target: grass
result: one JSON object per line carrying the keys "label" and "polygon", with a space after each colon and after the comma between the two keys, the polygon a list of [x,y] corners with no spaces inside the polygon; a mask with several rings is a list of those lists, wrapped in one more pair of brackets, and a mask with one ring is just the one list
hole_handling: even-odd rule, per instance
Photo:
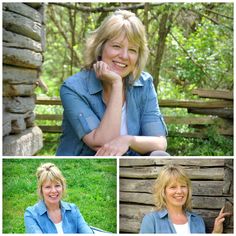
{"label": "grass", "polygon": [[34,159],[3,159],[3,233],[24,233],[24,212],[27,207],[34,204],[38,201],[37,190],[37,186],[35,174],[37,167],[42,163],[51,162],[57,165],[61,170],[67,182],[67,195],[63,200],[74,203],[79,207],[81,212],[88,224],[116,234],[116,181],[116,159],[44,159],[36,158]]}

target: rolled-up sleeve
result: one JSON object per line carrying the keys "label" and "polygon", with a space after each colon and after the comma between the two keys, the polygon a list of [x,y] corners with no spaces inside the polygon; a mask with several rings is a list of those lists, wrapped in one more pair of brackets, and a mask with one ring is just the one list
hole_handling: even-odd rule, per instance
{"label": "rolled-up sleeve", "polygon": [[39,234],[43,233],[37,222],[34,218],[31,212],[29,211],[31,210],[26,209],[24,216],[25,229],[26,233],[30,233],[30,234],[34,233],[35,234]]}
{"label": "rolled-up sleeve", "polygon": [[100,121],[96,115],[91,109],[89,104],[85,97],[75,91],[66,84],[64,83],[61,87],[60,91],[60,95],[62,103],[64,110],[64,115],[69,122],[79,139],[82,139],[84,135],[85,135],[91,132],[91,131],[99,126]]}
{"label": "rolled-up sleeve", "polygon": [[78,207],[76,207],[77,223],[77,233],[86,234],[93,234],[93,231],[92,230],[88,225],[84,219],[81,213],[80,212]]}
{"label": "rolled-up sleeve", "polygon": [[142,135],[147,136],[167,136],[167,128],[160,110],[157,97],[157,94],[154,88],[154,86],[151,80],[150,79],[148,87],[148,91],[146,94],[144,108],[141,120],[142,134]]}

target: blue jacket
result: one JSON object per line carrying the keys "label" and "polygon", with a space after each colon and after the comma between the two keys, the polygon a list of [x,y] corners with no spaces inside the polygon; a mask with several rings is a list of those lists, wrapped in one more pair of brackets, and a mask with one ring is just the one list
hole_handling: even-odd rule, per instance
{"label": "blue jacket", "polygon": [[[168,210],[164,209],[165,210],[152,212],[144,216],[141,226],[140,231],[140,233],[148,234],[149,233],[159,233],[172,234],[176,234],[176,232],[173,224],[169,218],[168,215]],[[192,212],[186,211],[187,216],[189,225],[190,225],[190,232],[193,233],[205,233],[205,224],[201,216],[198,215]]]}
{"label": "blue jacket", "polygon": [[[90,156],[95,155],[95,151],[91,150],[83,141],[82,138],[87,134],[98,127],[102,119],[106,109],[106,107],[102,99],[102,90],[103,88],[100,80],[96,78],[96,73],[92,70],[82,70],[82,71],[68,78],[61,87],[60,94],[64,110],[62,128],[63,133],[60,142],[56,155],[61,156]],[[132,84],[130,84],[127,78],[126,95],[127,121],[128,135],[149,136],[166,136],[167,132],[165,124],[158,105],[157,96],[153,84],[153,80],[150,74],[142,71],[140,78]]]}
{"label": "blue jacket", "polygon": [[[56,227],[49,217],[48,217],[46,205],[45,205],[44,201],[39,202],[33,206],[27,208],[24,215],[24,219],[25,223],[26,233],[57,233]],[[84,219],[76,205],[62,201],[61,202],[62,224],[63,232],[66,233],[77,233],[92,234],[93,232],[87,224]]]}

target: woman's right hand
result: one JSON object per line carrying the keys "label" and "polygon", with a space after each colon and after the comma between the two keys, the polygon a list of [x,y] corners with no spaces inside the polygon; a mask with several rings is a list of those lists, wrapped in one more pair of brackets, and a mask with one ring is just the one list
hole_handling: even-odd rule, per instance
{"label": "woman's right hand", "polygon": [[221,234],[223,231],[223,222],[225,221],[225,217],[228,216],[232,215],[231,214],[230,212],[224,212],[224,207],[223,207],[220,212],[219,214],[216,218],[214,224],[213,232],[211,233],[216,234]]}
{"label": "woman's right hand", "polygon": [[110,68],[107,63],[106,63],[102,61],[97,61],[93,66],[94,69],[97,77],[98,78],[102,81],[112,84],[122,82],[122,77],[118,74],[110,69]]}

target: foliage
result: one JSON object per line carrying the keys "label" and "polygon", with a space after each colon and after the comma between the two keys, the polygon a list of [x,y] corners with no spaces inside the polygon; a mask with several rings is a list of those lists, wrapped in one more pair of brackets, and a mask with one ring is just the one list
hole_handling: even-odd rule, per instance
{"label": "foliage", "polygon": [[[202,87],[232,89],[233,85],[233,3],[165,3],[159,4],[147,3],[145,8],[133,9],[144,23],[146,27],[150,52],[149,62],[146,69],[151,72],[156,81],[156,85],[160,82],[167,85],[173,89],[177,86],[188,95],[188,90],[198,87]],[[86,37],[90,31],[94,30],[110,12],[104,10],[105,8],[116,9],[123,7],[132,7],[138,5],[135,3],[124,3],[70,3],[71,8],[66,7],[66,4],[59,5],[51,3],[47,5],[46,19],[47,39],[47,43],[46,50],[44,54],[44,62],[41,76],[48,86],[49,90],[48,94],[50,97],[59,96],[59,88],[64,79],[81,69],[83,62],[83,56]],[[158,54],[158,44],[161,34],[159,30],[163,14],[167,14],[167,18],[166,27],[170,28],[165,40],[163,59]],[[160,77],[155,63],[161,58]],[[79,10],[75,7],[86,7],[91,10]],[[162,96],[165,91],[159,94]],[[162,90],[166,90],[164,85]]]}
{"label": "foliage", "polygon": [[[46,12],[47,46],[44,55],[44,62],[41,76],[49,88],[48,97],[59,97],[59,89],[64,79],[80,70],[83,65],[84,45],[88,34],[99,26],[104,18],[116,9],[128,7],[137,14],[146,27],[150,55],[146,70],[150,72],[153,76],[159,99],[195,99],[191,92],[194,88],[226,89],[233,90],[233,3],[228,2],[224,3],[147,3],[143,4],[119,2],[113,3],[100,2],[94,3],[77,3],[62,4],[48,3]],[[168,138],[170,151],[175,155],[194,155],[198,153],[202,155],[216,155],[225,153],[232,154],[232,150],[228,151],[224,149],[225,142],[232,144],[232,140],[220,136],[215,140],[216,136],[209,133],[209,140],[179,138]],[[44,134],[44,148],[37,155],[55,155],[55,151],[59,141],[59,134]],[[189,116],[187,110],[183,109],[163,108],[161,114],[172,116]],[[36,114],[62,114],[62,108],[37,106]],[[169,131],[189,132],[193,131],[186,125],[168,125]],[[37,124],[52,124],[51,121],[37,121]],[[182,147],[181,142],[185,146],[180,152],[178,146]],[[145,7],[135,8],[138,4]],[[42,95],[39,89],[36,94]],[[60,125],[58,121],[53,124]],[[159,53],[163,50],[163,54]]]}
{"label": "foliage", "polygon": [[112,159],[38,159],[3,159],[3,232],[4,233],[24,233],[24,212],[27,207],[36,203],[38,198],[37,195],[37,186],[35,174],[37,168],[41,163],[48,162],[55,163],[61,170],[67,181],[67,194],[64,200],[70,202],[74,203],[79,207],[81,212],[88,224],[111,232],[116,232],[116,160]]}

